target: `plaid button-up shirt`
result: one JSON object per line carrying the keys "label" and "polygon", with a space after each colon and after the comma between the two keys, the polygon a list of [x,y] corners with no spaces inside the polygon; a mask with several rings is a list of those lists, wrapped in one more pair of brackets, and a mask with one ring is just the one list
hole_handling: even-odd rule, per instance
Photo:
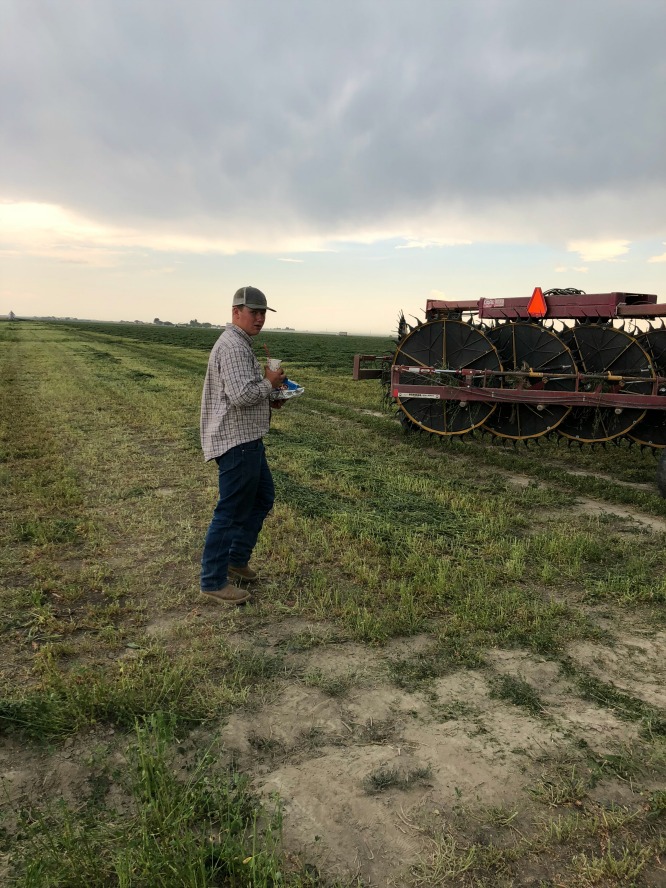
{"label": "plaid button-up shirt", "polygon": [[265,436],[269,430],[270,414],[269,397],[272,391],[270,380],[264,378],[261,367],[253,352],[251,336],[230,322],[218,339],[210,354],[202,395],[200,426],[201,444],[206,462],[214,459],[233,447]]}

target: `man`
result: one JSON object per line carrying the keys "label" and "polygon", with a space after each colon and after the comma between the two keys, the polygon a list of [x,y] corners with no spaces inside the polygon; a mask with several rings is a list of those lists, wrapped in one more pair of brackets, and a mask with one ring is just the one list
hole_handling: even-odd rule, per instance
{"label": "man", "polygon": [[[265,295],[256,288],[247,285],[236,292],[232,302],[232,322],[228,324],[211,351],[202,394],[200,430],[204,458],[208,461],[215,459],[218,465],[219,498],[206,536],[202,558],[200,586],[202,593],[217,601],[239,604],[249,599],[249,592],[232,584],[229,578],[252,581],[257,575],[248,564],[264,521],[274,503],[274,487],[262,440],[269,428],[271,405],[269,398],[285,381],[284,370],[262,369],[253,352],[252,340],[263,328],[268,307]],[[272,406],[282,406],[277,400]]]}

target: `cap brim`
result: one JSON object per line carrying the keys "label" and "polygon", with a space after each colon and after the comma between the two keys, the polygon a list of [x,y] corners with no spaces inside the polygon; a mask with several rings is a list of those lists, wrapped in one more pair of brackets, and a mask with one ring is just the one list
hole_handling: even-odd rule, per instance
{"label": "cap brim", "polygon": [[[275,312],[276,310],[265,305],[259,305],[255,304],[245,303],[245,307],[247,307],[251,309],[263,309]],[[244,306],[240,306],[238,307],[242,307]]]}

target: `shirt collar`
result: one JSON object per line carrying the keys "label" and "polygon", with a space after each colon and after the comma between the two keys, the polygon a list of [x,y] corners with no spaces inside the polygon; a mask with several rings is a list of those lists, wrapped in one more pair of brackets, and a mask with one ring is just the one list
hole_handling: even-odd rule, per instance
{"label": "shirt collar", "polygon": [[247,332],[243,330],[232,322],[229,322],[226,326],[227,331],[231,330],[233,332],[239,335],[248,343],[252,346],[252,338]]}

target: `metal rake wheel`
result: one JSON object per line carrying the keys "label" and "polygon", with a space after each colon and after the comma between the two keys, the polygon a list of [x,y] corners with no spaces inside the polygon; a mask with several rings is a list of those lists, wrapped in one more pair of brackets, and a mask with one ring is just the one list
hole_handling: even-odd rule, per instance
{"label": "metal rake wheel", "polygon": [[[638,422],[632,429],[629,437],[638,443],[652,447],[659,448],[666,447],[666,409],[662,410],[647,410],[643,419]],[[659,376],[666,377],[666,329],[661,328],[644,332],[635,338],[638,343],[650,357]],[[666,392],[659,388],[659,394],[664,396],[666,408]]]}
{"label": "metal rake wheel", "polygon": [[[623,394],[651,394],[655,374],[653,364],[645,351],[631,334],[608,325],[596,324],[579,324],[562,332],[559,337],[571,350],[580,372],[588,377],[579,390],[608,392],[618,390],[619,383],[615,380],[609,380],[608,376],[621,377],[621,390]],[[645,409],[601,407],[574,407],[557,429],[558,433],[569,439],[583,443],[602,443],[627,434],[645,415]]]}
{"label": "metal rake wheel", "polygon": [[[535,375],[528,376],[504,377],[504,387],[510,389],[525,389],[533,391],[574,391],[576,367],[571,352],[556,334],[540,325],[528,322],[499,324],[486,334],[496,348],[505,371],[531,371]],[[571,407],[566,405],[522,403],[516,401],[499,405],[483,426],[496,436],[513,440],[525,440],[542,436],[554,430],[570,412]]]}
{"label": "metal rake wheel", "polygon": [[[429,367],[441,372],[427,377],[416,373],[404,371],[400,373],[400,383],[414,385],[439,385],[462,386],[463,380],[460,370],[501,371],[502,367],[495,347],[479,329],[463,321],[446,319],[428,322],[411,331],[400,343],[393,359],[393,366]],[[484,424],[495,409],[495,405],[476,401],[465,402],[435,398],[420,398],[402,394],[396,401],[407,419],[423,430],[444,436],[465,434]]]}

